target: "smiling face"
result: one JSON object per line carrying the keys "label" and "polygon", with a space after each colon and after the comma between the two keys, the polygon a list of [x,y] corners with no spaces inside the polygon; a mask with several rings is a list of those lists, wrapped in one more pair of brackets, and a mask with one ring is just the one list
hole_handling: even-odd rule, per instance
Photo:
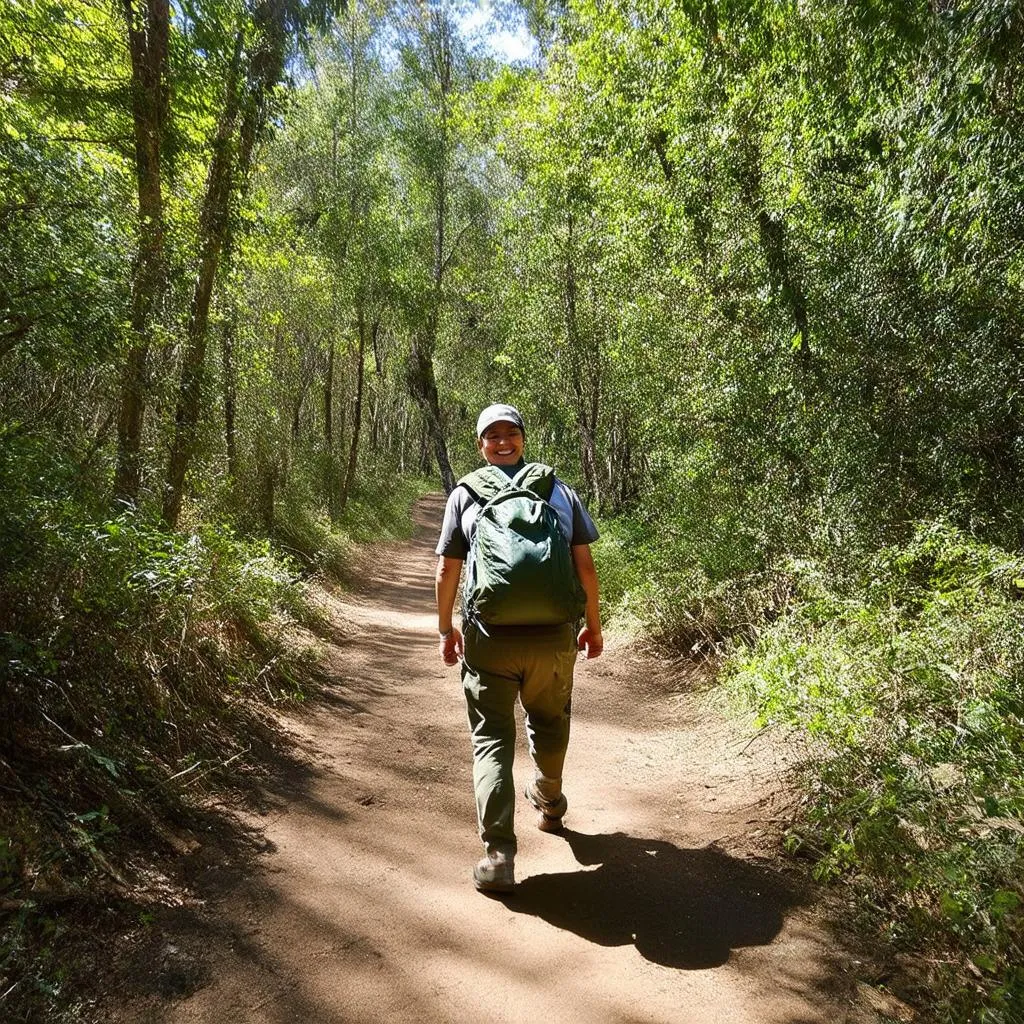
{"label": "smiling face", "polygon": [[503,420],[490,424],[478,440],[478,448],[486,462],[493,465],[513,466],[517,464],[523,456],[524,444],[524,435],[520,428],[512,422]]}

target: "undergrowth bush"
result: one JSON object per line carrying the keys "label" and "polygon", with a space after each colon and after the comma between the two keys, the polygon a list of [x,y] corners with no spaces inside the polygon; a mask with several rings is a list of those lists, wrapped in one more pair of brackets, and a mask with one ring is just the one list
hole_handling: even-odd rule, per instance
{"label": "undergrowth bush", "polygon": [[346,575],[358,545],[410,535],[410,505],[427,486],[421,481],[368,480],[354,490],[343,515],[330,520],[298,473],[279,494],[271,539],[244,535],[260,526],[241,512],[220,517],[216,503],[191,507],[188,529],[171,534],[145,512],[103,515],[104,502],[69,498],[51,472],[33,477],[23,461],[0,461],[0,481],[8,484],[0,521],[4,565],[0,580],[0,785],[11,798],[0,803],[0,905],[9,909],[0,932],[0,978],[23,977],[3,1012],[28,1016],[61,1005],[61,987],[75,988],[59,955],[73,928],[57,908],[104,905],[130,891],[137,855],[143,863],[155,849],[178,850],[175,829],[192,821],[195,798],[245,782],[277,740],[267,705],[303,699],[315,674],[308,646],[296,638],[296,623],[314,623],[318,613],[304,599],[304,580],[312,574]]}
{"label": "undergrowth bush", "polygon": [[848,878],[889,939],[911,948],[932,947],[937,1014],[946,1021],[1004,1024],[1024,1019],[1024,572],[1024,559],[976,542],[947,524],[922,524],[910,544],[880,552],[856,592],[840,594],[826,574],[810,563],[789,566],[794,594],[784,613],[751,643],[735,642],[725,668],[730,687],[756,708],[763,723],[784,723],[802,730],[808,738],[808,811],[787,838],[791,848],[813,855],[820,879]]}
{"label": "undergrowth bush", "polygon": [[323,572],[332,577],[343,579],[351,573],[355,553],[360,545],[409,538],[413,526],[409,511],[417,497],[435,488],[436,484],[425,480],[399,477],[383,472],[380,478],[374,478],[369,474],[358,481],[341,513],[332,517],[325,508],[319,506],[311,489],[300,480],[285,489],[275,512],[274,539],[276,544],[293,555],[307,572]]}
{"label": "undergrowth bush", "polygon": [[141,513],[90,521],[86,510],[68,501],[27,500],[0,522],[7,562],[0,580],[0,781],[6,796],[0,807],[0,901],[19,910],[0,930],[0,976],[10,978],[19,963],[25,980],[4,1010],[58,1000],[59,974],[27,970],[25,961],[54,946],[55,907],[102,901],[102,894],[130,887],[133,858],[139,850],[174,849],[173,822],[188,820],[189,797],[243,777],[257,757],[249,752],[273,739],[262,705],[302,697],[309,674],[303,649],[289,640],[290,625],[305,612],[295,564],[264,540],[242,539],[225,526],[201,525],[191,533],[169,534]]}
{"label": "undergrowth bush", "polygon": [[641,632],[657,646],[698,657],[709,658],[718,656],[729,639],[742,636],[752,639],[767,616],[772,617],[788,600],[792,584],[791,573],[774,569],[750,569],[736,576],[720,576],[699,558],[688,558],[676,539],[651,540],[649,526],[626,516],[601,524],[602,535],[592,548],[601,584],[601,599],[606,616],[628,631]]}

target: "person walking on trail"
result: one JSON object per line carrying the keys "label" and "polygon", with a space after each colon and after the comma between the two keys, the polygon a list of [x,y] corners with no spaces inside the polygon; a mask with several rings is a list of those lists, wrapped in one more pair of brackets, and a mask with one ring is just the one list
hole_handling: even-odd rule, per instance
{"label": "person walking on trail", "polygon": [[[477,890],[506,893],[514,887],[515,832],[513,767],[516,697],[522,704],[535,775],[524,791],[541,831],[559,831],[568,803],[562,791],[562,772],[569,736],[573,671],[578,650],[595,659],[603,652],[597,575],[589,546],[599,533],[577,494],[543,464],[524,462],[525,430],[522,415],[512,405],[496,404],[483,409],[477,421],[477,445],[486,465],[461,479],[448,498],[437,549],[436,592],[441,657],[446,665],[460,665],[475,756],[473,775],[479,830],[485,853],[472,872]],[[464,562],[462,632],[453,625],[453,612]]]}

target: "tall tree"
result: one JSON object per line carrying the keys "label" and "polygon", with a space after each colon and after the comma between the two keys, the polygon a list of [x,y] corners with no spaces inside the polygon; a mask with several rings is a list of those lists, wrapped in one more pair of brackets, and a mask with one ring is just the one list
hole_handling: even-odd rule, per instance
{"label": "tall tree", "polygon": [[132,71],[131,88],[138,204],[138,244],[132,281],[131,342],[123,367],[117,425],[118,447],[114,487],[115,498],[133,503],[138,497],[141,474],[140,450],[146,401],[147,360],[152,341],[153,319],[165,286],[163,185],[162,180],[162,158],[168,130],[170,85],[168,70],[168,52],[170,28],[170,7],[167,0],[122,0]]}
{"label": "tall tree", "polygon": [[454,105],[465,58],[459,40],[452,7],[445,0],[406,10],[404,60],[412,83],[418,91],[420,131],[416,134],[411,123],[405,124],[407,151],[416,174],[420,176],[426,193],[430,245],[424,285],[417,299],[417,315],[410,327],[409,389],[421,410],[445,492],[453,490],[456,481],[451,466],[434,365],[435,352],[446,301],[446,283],[459,247],[460,235],[469,225],[452,226],[453,192],[456,187],[453,163],[455,146]]}
{"label": "tall tree", "polygon": [[201,413],[210,306],[221,258],[229,242],[232,204],[248,183],[254,148],[269,118],[275,89],[283,78],[289,56],[311,30],[324,24],[330,9],[321,3],[307,6],[299,0],[258,0],[249,19],[242,20],[236,27],[233,51],[227,70],[222,107],[213,144],[199,226],[199,265],[193,288],[185,342],[172,441],[162,505],[164,522],[174,528],[180,513],[187,469],[194,453]]}

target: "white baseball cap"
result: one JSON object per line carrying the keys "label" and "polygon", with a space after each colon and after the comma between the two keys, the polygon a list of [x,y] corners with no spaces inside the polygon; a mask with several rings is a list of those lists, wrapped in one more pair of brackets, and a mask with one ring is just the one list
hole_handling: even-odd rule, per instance
{"label": "white baseball cap", "polygon": [[484,409],[479,415],[476,426],[476,433],[478,438],[482,437],[487,428],[497,422],[504,421],[514,423],[525,435],[525,428],[522,416],[516,408],[507,404],[492,404]]}

